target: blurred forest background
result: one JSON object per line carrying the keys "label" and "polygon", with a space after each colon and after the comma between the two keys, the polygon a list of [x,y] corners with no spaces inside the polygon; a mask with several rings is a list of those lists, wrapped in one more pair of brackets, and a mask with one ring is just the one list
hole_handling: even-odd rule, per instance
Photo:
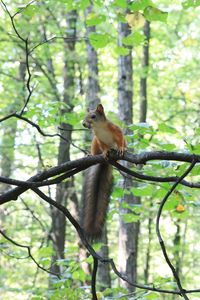
{"label": "blurred forest background", "polygon": [[[37,173],[68,161],[84,157],[90,147],[91,134],[81,126],[87,107],[94,108],[100,101],[104,106],[107,117],[124,129],[128,143],[128,151],[134,153],[160,150],[200,154],[200,87],[199,83],[200,73],[200,0],[137,0],[133,1],[119,0],[66,0],[26,1],[6,0],[1,2],[0,17],[0,168],[2,177],[26,180]],[[74,228],[58,210],[41,199],[33,191],[29,190],[16,200],[0,205],[0,296],[1,300],[20,299],[40,300],[45,299],[91,299],[90,285],[92,257],[88,256]],[[155,230],[155,222],[159,204],[169,189],[172,183],[150,182],[130,179],[122,176],[119,171],[114,170],[115,179],[103,239],[93,246],[101,255],[113,258],[120,271],[126,274],[131,281],[160,288],[173,290],[177,288],[174,278],[163,257]],[[200,245],[199,241],[200,211],[199,190],[179,185],[164,206],[161,227],[169,255],[185,289],[200,288]],[[97,286],[99,299],[180,299],[179,295],[173,295],[135,288],[122,281],[105,265],[101,264],[98,271]],[[67,208],[76,219],[80,218],[83,172],[57,185],[50,185],[40,189]],[[181,176],[189,164],[172,161],[152,161],[139,168],[140,172],[150,176]],[[189,181],[198,182],[200,166],[196,165],[189,176]],[[2,194],[14,187],[2,182],[0,188]],[[200,299],[200,293],[189,294],[189,299]],[[130,169],[138,171],[138,167],[126,163]],[[60,274],[60,278],[44,270]]]}

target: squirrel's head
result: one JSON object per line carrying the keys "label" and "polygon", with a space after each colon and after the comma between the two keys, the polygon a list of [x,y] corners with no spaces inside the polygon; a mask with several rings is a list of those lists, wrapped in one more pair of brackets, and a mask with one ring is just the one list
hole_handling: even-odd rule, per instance
{"label": "squirrel's head", "polygon": [[102,104],[98,104],[95,110],[89,110],[88,108],[88,112],[85,118],[82,123],[84,127],[89,128],[89,129],[93,127],[96,123],[101,121],[105,121],[106,119],[103,106]]}

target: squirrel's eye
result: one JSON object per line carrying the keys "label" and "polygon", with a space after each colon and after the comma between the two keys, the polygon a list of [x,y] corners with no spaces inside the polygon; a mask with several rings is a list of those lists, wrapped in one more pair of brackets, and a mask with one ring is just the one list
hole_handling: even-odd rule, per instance
{"label": "squirrel's eye", "polygon": [[90,116],[92,117],[90,118],[95,119],[96,117],[96,115],[94,114]]}

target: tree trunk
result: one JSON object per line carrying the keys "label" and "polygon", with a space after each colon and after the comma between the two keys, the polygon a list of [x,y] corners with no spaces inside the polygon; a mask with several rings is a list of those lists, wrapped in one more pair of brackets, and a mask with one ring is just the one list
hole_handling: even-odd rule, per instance
{"label": "tree trunk", "polygon": [[[99,73],[98,68],[98,58],[96,50],[95,50],[88,40],[86,44],[87,48],[88,73],[88,81],[86,94],[87,104],[88,107],[95,108],[100,102],[99,93],[100,91],[98,73]],[[104,289],[104,287],[109,287],[111,286],[111,282],[109,265],[107,264],[102,264],[100,263],[99,265],[97,277],[97,281],[98,281],[102,289]],[[107,234],[106,223],[105,226],[101,239],[101,243],[102,241],[103,245],[99,252],[101,252],[99,254],[104,257],[108,257],[109,253],[108,254],[107,238]],[[88,37],[91,32],[95,32],[96,30],[95,26],[91,26],[87,27],[86,25],[87,37]],[[87,18],[88,14],[91,13],[93,7],[91,5],[86,9],[85,14],[85,18]],[[87,135],[86,138],[87,140]]]}
{"label": "tree trunk", "polygon": [[[1,175],[9,178],[12,174],[14,159],[14,152],[15,140],[17,128],[17,121],[16,117],[6,121],[5,126],[3,130],[3,134],[1,144],[1,156],[0,165]],[[22,61],[20,61],[19,68],[19,79],[22,84],[21,96],[22,100],[21,102],[25,101],[25,85],[24,85],[26,73],[26,64]],[[1,185],[0,183],[0,190],[2,193],[9,189],[9,185]],[[0,209],[0,218],[2,222],[2,229],[3,227],[4,211],[3,206]],[[12,106],[10,113],[11,113],[13,108]],[[1,227],[1,223],[0,221],[0,225]],[[18,102],[17,105],[18,107]]]}
{"label": "tree trunk", "polygon": [[[147,21],[145,21],[144,28],[143,27],[144,34],[146,38],[146,43],[143,47],[143,51],[142,56],[141,63],[143,71],[143,75],[140,79],[140,103],[139,120],[142,124],[146,122],[147,114],[148,95],[147,94],[147,79],[149,63],[149,51],[150,31],[150,23]],[[152,221],[152,215],[151,211],[152,203],[153,200],[151,200],[149,217],[148,222],[148,242],[146,254],[146,259],[145,263],[144,276],[145,283],[147,284],[149,280],[149,270],[151,254],[151,241],[152,235],[151,231]]]}
{"label": "tree trunk", "polygon": [[[64,61],[64,89],[63,102],[65,105],[61,111],[61,115],[73,111],[73,105],[72,101],[74,97],[74,86],[75,62],[73,58],[74,54],[76,34],[76,26],[77,14],[75,10],[71,11],[66,15],[67,25],[66,35],[72,39],[66,42],[64,46],[66,51]],[[55,250],[55,254],[52,259],[52,266],[51,271],[61,274],[62,272],[62,268],[54,263],[57,261],[55,260],[64,258],[65,234],[66,230],[66,219],[64,215],[55,208],[52,208],[52,236],[53,246]],[[70,150],[71,134],[72,126],[66,123],[61,123],[60,125],[62,129],[62,135],[64,139],[60,139],[59,149],[58,154],[58,164],[61,164],[65,162],[70,160]],[[71,195],[69,191],[73,184],[73,179],[65,183],[61,183],[57,185],[56,192],[56,201],[65,206],[66,206],[68,197],[74,197],[74,195]]]}
{"label": "tree trunk", "polygon": [[[98,59],[96,50],[93,47],[87,39],[86,43],[87,51],[88,71],[88,81],[86,93],[86,99],[87,103],[86,104],[92,108],[95,108],[100,101],[99,96],[99,91],[100,91],[98,75],[99,71],[98,70]],[[95,26],[86,26],[86,29],[87,37],[89,37],[89,34],[96,31],[96,30]],[[92,3],[85,11],[85,20],[92,11]]]}
{"label": "tree trunk", "polygon": [[[125,273],[130,281],[134,282],[136,281],[137,267],[137,247],[138,243],[139,223],[124,223],[122,216],[126,213],[130,213],[130,210],[122,206],[122,202],[126,203],[130,205],[138,204],[138,198],[130,194],[125,194],[123,200],[121,200],[120,207],[119,243],[119,259],[120,271]],[[133,77],[132,60],[132,54],[130,48],[130,53],[126,56],[119,56],[118,65],[118,99],[120,119],[127,125],[132,124],[133,114],[132,108],[133,104],[133,82],[132,75]],[[121,47],[121,39],[131,33],[127,23],[119,23],[118,31],[119,35],[119,44]],[[128,190],[130,188],[134,185],[132,178],[123,178],[123,188]],[[122,281],[122,285],[128,288],[130,292],[135,291],[135,288],[123,282]],[[125,162],[124,165],[129,168],[129,163]]]}
{"label": "tree trunk", "polygon": [[143,71],[143,75],[140,79],[140,114],[139,121],[142,122],[146,122],[147,112],[147,78],[149,62],[149,49],[150,31],[150,23],[147,21],[145,21],[144,30],[144,34],[146,38],[146,43],[143,47],[143,52],[141,64],[142,64]]}

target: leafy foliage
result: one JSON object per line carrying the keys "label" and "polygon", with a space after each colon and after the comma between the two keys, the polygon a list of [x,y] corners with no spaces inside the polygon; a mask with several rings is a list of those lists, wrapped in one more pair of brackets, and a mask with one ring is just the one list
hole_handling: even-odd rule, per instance
{"label": "leafy foliage", "polygon": [[[62,123],[67,123],[73,126],[71,154],[72,160],[83,155],[82,149],[90,148],[85,145],[81,122],[85,111],[85,97],[88,71],[85,40],[87,40],[84,26],[92,27],[96,25],[96,31],[89,33],[89,42],[97,51],[99,60],[100,98],[107,108],[109,117],[116,118],[117,106],[115,102],[117,95],[117,61],[119,56],[127,57],[133,45],[134,83],[134,124],[129,125],[128,146],[130,151],[140,152],[151,150],[184,151],[200,155],[199,101],[200,89],[197,83],[199,76],[199,1],[188,0],[180,2],[142,0],[132,1],[128,4],[126,0],[103,1],[99,0],[93,1],[93,9],[85,20],[84,11],[90,4],[90,0],[64,1],[51,1],[36,1],[26,7],[25,1],[7,1],[8,10],[13,14],[19,12],[14,19],[16,27],[21,36],[28,39],[32,94],[23,116],[38,125],[47,134],[54,135]],[[26,250],[15,246],[0,235],[1,266],[0,270],[1,292],[5,299],[27,299],[27,295],[32,299],[90,299],[90,290],[88,284],[89,277],[80,263],[78,241],[74,228],[67,224],[65,260],[58,260],[57,264],[63,268],[63,276],[54,280],[52,286],[48,288],[49,275],[37,267],[28,255]],[[135,223],[141,220],[141,229],[139,245],[138,280],[143,282],[144,265],[149,244],[151,251],[149,282],[153,282],[157,286],[174,288],[174,282],[169,271],[165,269],[153,227],[159,203],[171,186],[169,183],[138,183],[140,188],[132,187],[129,193],[142,198],[142,205],[135,206],[122,204],[120,200],[127,191],[120,185],[121,174],[115,172],[115,180],[108,218],[110,243],[113,257],[117,257],[118,212],[120,204],[125,211],[122,217],[125,223]],[[0,138],[1,174],[18,179],[27,179],[37,172],[57,164],[58,145],[60,141],[58,136],[44,136],[34,127],[22,120],[12,118],[1,123]],[[180,257],[184,257],[184,264],[181,268],[181,276],[187,288],[199,284],[199,254],[197,242],[199,238],[199,192],[179,185],[165,205],[162,223],[163,234],[171,251],[174,263],[178,263],[176,248]],[[30,245],[32,254],[41,266],[47,269],[51,266],[51,257],[54,253],[51,238],[51,207],[39,201],[32,191],[22,195],[21,200],[4,205],[1,211],[1,226],[8,236],[22,244]],[[23,43],[17,37],[7,13],[1,8],[0,28],[1,32],[0,57],[0,102],[1,118],[15,111],[20,112],[27,98],[28,92],[26,85],[28,74],[25,63],[27,59]],[[118,43],[117,22],[128,23],[126,8],[131,15],[138,13],[151,23],[150,64],[146,69],[141,66],[141,54],[147,42],[142,28],[135,23],[131,23],[131,34],[121,38],[122,45]],[[155,161],[145,165],[142,170],[134,170],[150,176],[180,176],[187,168],[186,164]],[[72,101],[73,113],[62,101],[65,90],[63,83],[64,60],[75,61],[75,76],[76,86],[75,97]],[[67,53],[65,43],[71,43],[66,37],[66,13],[73,10],[78,10],[76,53]],[[139,91],[141,78],[148,78],[148,123],[139,123]],[[99,298],[105,299],[122,297],[127,300],[127,290],[119,287],[115,276],[112,275],[112,288],[99,293]],[[158,293],[146,292],[136,294],[138,299],[164,299]],[[199,182],[199,166],[195,166],[187,180]],[[75,189],[80,203],[82,180],[80,175],[76,177]],[[46,192],[55,195],[55,187],[51,187]],[[181,236],[179,244],[175,241],[174,236]],[[91,264],[91,257],[81,261]],[[61,116],[63,109],[70,111]],[[1,192],[5,191],[5,187],[2,183]],[[180,234],[176,229],[180,225]]]}

